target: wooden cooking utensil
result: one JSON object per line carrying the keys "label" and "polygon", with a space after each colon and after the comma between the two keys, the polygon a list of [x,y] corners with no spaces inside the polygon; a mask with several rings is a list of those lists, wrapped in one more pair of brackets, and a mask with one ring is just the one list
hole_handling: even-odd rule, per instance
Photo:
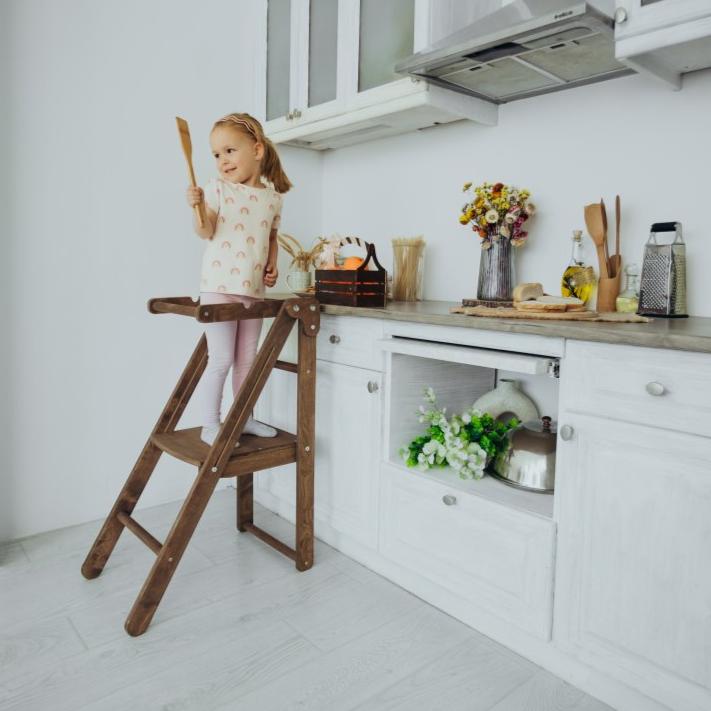
{"label": "wooden cooking utensil", "polygon": [[[177,116],[176,120],[183,152],[187,163],[190,182],[193,187],[197,186],[192,163],[192,147],[189,129],[187,121]],[[202,202],[194,206],[194,210],[200,227],[203,228],[206,223],[206,215],[204,203]]]}
{"label": "wooden cooking utensil", "polygon": [[620,196],[617,194],[615,203],[616,221],[616,234],[615,253],[610,258],[611,276],[616,277],[619,275],[621,268],[620,239],[621,206]]}
{"label": "wooden cooking utensil", "polygon": [[608,275],[612,276],[612,272],[610,264],[610,257],[608,243],[608,227],[607,212],[603,197],[601,198],[600,203],[601,208],[603,225],[604,229],[604,250],[608,273]]}
{"label": "wooden cooking utensil", "polygon": [[600,273],[600,278],[609,278],[608,266],[605,251],[606,233],[603,218],[603,211],[600,204],[595,203],[584,206],[584,216],[587,229],[596,247],[598,258]]}

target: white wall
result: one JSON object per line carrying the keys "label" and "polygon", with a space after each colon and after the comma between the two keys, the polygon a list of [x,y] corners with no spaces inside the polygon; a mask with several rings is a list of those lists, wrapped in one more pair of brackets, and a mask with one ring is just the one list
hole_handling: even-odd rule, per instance
{"label": "white wall", "polygon": [[[392,263],[391,237],[423,234],[426,242],[424,298],[455,301],[475,296],[480,248],[471,231],[457,222],[464,199],[460,188],[465,181],[503,181],[530,188],[540,212],[530,224],[529,244],[517,253],[519,281],[541,281],[549,293],[558,293],[560,276],[569,259],[571,230],[584,229],[583,205],[604,198],[614,225],[614,196],[619,193],[622,199],[622,258],[640,263],[651,222],[681,220],[688,245],[689,310],[695,316],[711,316],[711,303],[704,293],[711,256],[708,223],[711,96],[711,70],[686,76],[682,92],[673,92],[643,77],[630,77],[501,106],[499,126],[486,129],[465,121],[330,152],[324,158],[323,231],[358,235],[376,244],[380,260],[388,269]],[[596,258],[592,242],[586,239],[586,254],[592,262]]]}
{"label": "white wall", "polygon": [[[17,296],[13,325],[1,324],[12,345],[12,390],[3,414],[12,413],[15,439],[4,451],[0,498],[0,541],[106,516],[200,335],[200,325],[186,318],[149,315],[145,305],[150,296],[197,295],[202,242],[190,231],[191,216],[183,198],[187,179],[174,121],[176,115],[186,116],[192,128],[196,174],[202,182],[215,174],[208,146],[208,130],[215,119],[232,110],[254,111],[252,62],[257,38],[249,30],[263,0],[211,0],[198,4],[165,0],[122,0],[2,0],[3,27],[13,39],[0,45],[12,58],[12,148],[8,161],[14,221],[10,232],[3,230],[3,265],[12,265],[12,288]],[[300,185],[285,203],[284,227],[297,233],[315,231],[319,220],[319,156],[285,151],[285,167]],[[164,456],[140,503],[145,506],[185,497],[197,469]],[[183,423],[196,424],[189,409]]]}

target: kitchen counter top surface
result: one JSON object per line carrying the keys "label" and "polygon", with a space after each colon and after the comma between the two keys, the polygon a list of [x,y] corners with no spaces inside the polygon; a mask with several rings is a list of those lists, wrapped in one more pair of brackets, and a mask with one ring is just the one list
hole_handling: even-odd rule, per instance
{"label": "kitchen counter top surface", "polygon": [[449,313],[449,308],[460,305],[456,302],[437,301],[391,302],[384,308],[355,307],[327,305],[321,305],[322,314],[343,315],[478,329],[482,330],[529,334],[578,340],[711,353],[711,318],[694,317],[671,319],[656,318],[647,323],[614,323],[569,321],[501,319],[469,316]]}

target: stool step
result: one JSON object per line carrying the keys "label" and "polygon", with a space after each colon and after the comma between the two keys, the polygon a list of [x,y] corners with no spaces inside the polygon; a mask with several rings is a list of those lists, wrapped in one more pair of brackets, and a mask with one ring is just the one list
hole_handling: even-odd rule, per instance
{"label": "stool step", "polygon": [[[291,463],[296,461],[296,435],[277,428],[277,437],[261,437],[243,434],[240,439],[240,446],[235,448],[234,452],[222,477],[238,476]],[[200,439],[201,427],[196,427],[172,432],[152,435],[151,440],[159,449],[181,460],[199,467],[208,457],[211,447]]]}

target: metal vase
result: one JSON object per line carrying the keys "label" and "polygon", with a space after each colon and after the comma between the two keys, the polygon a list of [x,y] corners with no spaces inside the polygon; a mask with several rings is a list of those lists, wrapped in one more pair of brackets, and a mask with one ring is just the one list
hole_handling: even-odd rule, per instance
{"label": "metal vase", "polygon": [[490,248],[481,250],[477,294],[477,299],[485,301],[508,301],[512,299],[515,282],[513,259],[514,248],[510,240],[497,235],[492,239]]}

